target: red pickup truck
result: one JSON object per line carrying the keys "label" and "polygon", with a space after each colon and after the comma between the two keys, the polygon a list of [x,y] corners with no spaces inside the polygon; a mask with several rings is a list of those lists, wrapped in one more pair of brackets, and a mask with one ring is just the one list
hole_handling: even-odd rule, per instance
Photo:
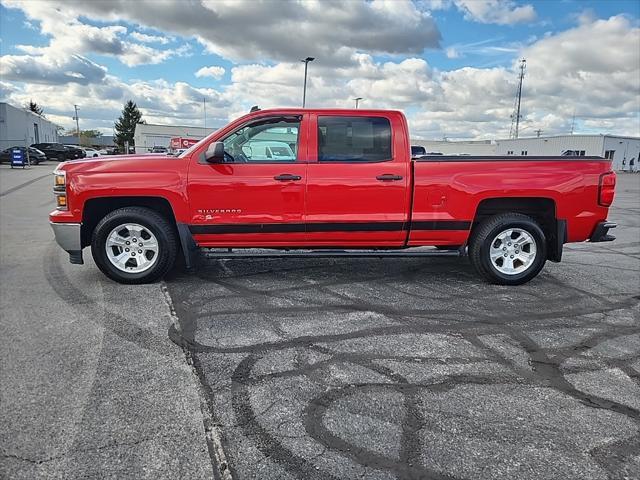
{"label": "red pickup truck", "polygon": [[611,161],[600,157],[512,157],[437,156],[412,159],[405,116],[398,111],[365,110],[274,109],[253,112],[230,123],[176,157],[138,156],[103,157],[65,162],[54,172],[57,209],[49,215],[57,242],[69,253],[71,263],[83,264],[82,249],[90,245],[95,263],[109,277],[121,283],[152,282],[169,272],[179,254],[188,268],[194,266],[200,248],[209,248],[212,256],[235,258],[254,255],[378,256],[468,255],[476,271],[493,283],[517,285],[528,281],[537,275],[547,260],[560,261],[564,243],[614,240],[608,231],[616,225],[607,221],[608,208],[613,201],[616,177],[611,170]]}

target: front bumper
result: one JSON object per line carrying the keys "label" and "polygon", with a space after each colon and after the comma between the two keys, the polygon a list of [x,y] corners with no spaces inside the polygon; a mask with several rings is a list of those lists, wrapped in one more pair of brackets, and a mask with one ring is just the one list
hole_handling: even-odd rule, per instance
{"label": "front bumper", "polygon": [[69,257],[70,263],[77,264],[83,264],[81,240],[81,223],[59,223],[49,222],[54,232],[56,241],[63,249],[69,253]]}
{"label": "front bumper", "polygon": [[593,243],[598,242],[606,242],[615,240],[615,236],[608,234],[609,230],[617,227],[616,223],[605,221],[598,223],[596,227],[589,240]]}

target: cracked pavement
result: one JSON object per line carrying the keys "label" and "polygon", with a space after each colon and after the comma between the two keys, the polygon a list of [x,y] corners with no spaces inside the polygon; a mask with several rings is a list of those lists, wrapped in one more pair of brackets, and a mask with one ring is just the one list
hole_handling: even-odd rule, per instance
{"label": "cracked pavement", "polygon": [[[195,274],[176,273],[163,284],[133,287],[117,285],[102,277],[90,260],[83,268],[70,266],[52,242],[49,227],[15,210],[16,201],[40,215],[51,207],[50,184],[36,181],[5,196],[1,209],[3,244],[29,232],[28,255],[15,257],[2,247],[2,337],[0,399],[0,477],[21,478],[129,477],[168,478],[348,479],[353,478],[396,479],[422,478],[443,479],[635,479],[640,475],[640,175],[619,175],[617,197],[609,218],[619,223],[615,243],[567,245],[562,264],[548,263],[540,276],[521,288],[483,284],[465,259],[250,259],[205,261]],[[37,257],[37,268],[28,268],[26,259]]]}

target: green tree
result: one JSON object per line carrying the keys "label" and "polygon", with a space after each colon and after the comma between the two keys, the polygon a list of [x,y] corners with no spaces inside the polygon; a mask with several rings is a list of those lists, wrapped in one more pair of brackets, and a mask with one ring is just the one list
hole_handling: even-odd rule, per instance
{"label": "green tree", "polygon": [[[80,136],[86,138],[94,138],[101,137],[102,135],[101,131],[95,130],[80,130]],[[73,129],[68,130],[63,134],[65,135],[72,136],[76,136],[77,132],[75,128]]]}
{"label": "green tree", "polygon": [[28,105],[25,106],[28,110],[37,114],[44,117],[43,112],[43,108],[37,104],[37,103],[32,100],[30,100]]}
{"label": "green tree", "polygon": [[135,128],[138,123],[144,123],[142,119],[142,115],[137,106],[132,100],[129,100],[124,107],[121,115],[115,123],[115,136],[114,141],[123,152],[126,143],[128,140],[129,146],[134,146],[134,136]]}

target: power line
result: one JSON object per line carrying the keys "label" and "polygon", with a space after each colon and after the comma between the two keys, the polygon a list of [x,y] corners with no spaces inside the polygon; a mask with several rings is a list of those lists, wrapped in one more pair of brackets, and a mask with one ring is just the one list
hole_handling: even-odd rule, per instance
{"label": "power line", "polygon": [[519,67],[520,72],[519,77],[518,89],[514,103],[514,111],[511,117],[512,122],[511,123],[510,133],[509,137],[517,139],[519,132],[519,127],[520,119],[522,118],[521,113],[521,103],[523,87],[523,80],[525,75],[526,67],[526,59],[523,58],[520,62]]}

